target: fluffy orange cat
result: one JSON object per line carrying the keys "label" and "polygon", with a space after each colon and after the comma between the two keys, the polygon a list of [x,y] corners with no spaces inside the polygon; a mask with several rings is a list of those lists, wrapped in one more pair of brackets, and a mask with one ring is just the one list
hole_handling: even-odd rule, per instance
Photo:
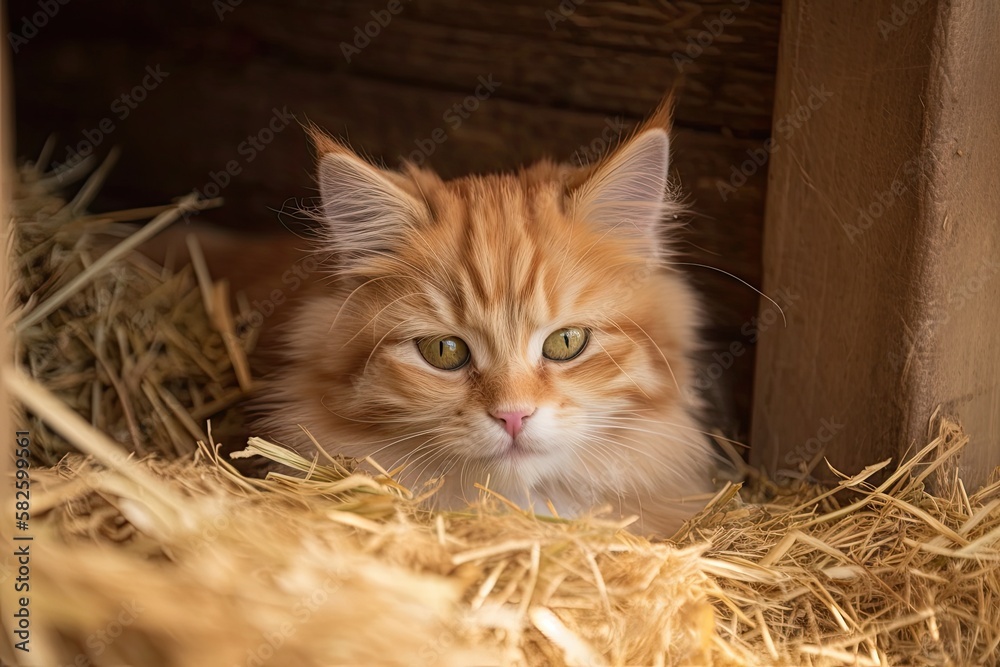
{"label": "fluffy orange cat", "polygon": [[669,220],[676,209],[668,184],[669,110],[667,104],[601,162],[583,168],[543,161],[513,173],[444,180],[412,165],[395,172],[373,166],[336,141],[317,134],[323,238],[318,251],[330,278],[305,291],[282,332],[281,361],[258,405],[262,415],[251,432],[311,453],[314,447],[299,425],[305,426],[328,451],[360,458],[370,456],[387,469],[405,465],[400,480],[416,490],[429,480],[444,480],[431,501],[441,508],[459,508],[478,498],[477,482],[536,512],[573,516],[605,504],[619,515],[639,515],[636,531],[669,534],[702,505],[712,486],[712,452],[699,427],[699,408],[691,390],[693,353],[698,345],[699,306],[692,291],[670,263]]}

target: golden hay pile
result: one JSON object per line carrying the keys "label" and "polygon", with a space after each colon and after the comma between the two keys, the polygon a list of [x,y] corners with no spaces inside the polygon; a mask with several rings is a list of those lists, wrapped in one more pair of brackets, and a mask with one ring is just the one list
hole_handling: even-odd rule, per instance
{"label": "golden hay pile", "polygon": [[[602,520],[561,521],[531,518],[488,495],[466,513],[429,514],[391,479],[353,472],[349,463],[326,456],[310,461],[256,438],[246,451],[305,471],[304,477],[245,478],[221,458],[202,419],[241,393],[235,369],[245,362],[221,289],[182,270],[171,275],[118,251],[100,272],[77,232],[98,220],[58,203],[44,177],[28,170],[14,211],[21,240],[30,232],[41,263],[21,262],[20,371],[3,373],[7,390],[31,414],[33,435],[59,433],[63,449],[47,443],[44,458],[75,448],[52,467],[32,470],[32,654],[14,652],[8,613],[0,659],[40,665],[234,666],[287,665],[996,665],[1000,634],[1000,482],[970,496],[950,469],[966,439],[957,426],[942,420],[929,444],[881,483],[867,481],[888,470],[883,462],[829,489],[803,482],[782,488],[755,476],[753,494],[730,485],[670,543],[651,543]],[[137,377],[133,368],[154,347],[170,359]],[[149,326],[129,328],[118,318],[131,317],[133,300],[149,313]],[[122,442],[154,452],[159,456],[130,457]],[[38,316],[66,284],[76,290]],[[49,345],[55,357],[42,364],[35,347]],[[159,332],[181,326],[186,345]],[[135,271],[138,277],[121,286],[116,271]],[[96,284],[111,292],[99,309]],[[151,391],[142,379],[155,372]],[[9,587],[12,569],[0,573]]]}
{"label": "golden hay pile", "polygon": [[[12,257],[15,264],[15,300],[23,313],[16,321],[15,356],[28,371],[72,407],[137,453],[160,452],[171,457],[194,451],[194,441],[205,438],[203,421],[243,398],[251,387],[243,346],[251,341],[237,341],[224,284],[213,285],[187,265],[175,273],[129,251],[178,219],[183,211],[176,206],[151,207],[98,215],[83,214],[115,161],[115,153],[89,178],[75,198],[67,204],[56,193],[81,172],[47,176],[31,166],[22,169],[12,203],[15,232]],[[36,460],[52,465],[71,449],[38,419],[32,420]],[[192,198],[183,202],[188,211],[218,205],[217,201],[195,203]],[[154,218],[140,233],[124,222]],[[217,305],[214,319],[205,312]]]}

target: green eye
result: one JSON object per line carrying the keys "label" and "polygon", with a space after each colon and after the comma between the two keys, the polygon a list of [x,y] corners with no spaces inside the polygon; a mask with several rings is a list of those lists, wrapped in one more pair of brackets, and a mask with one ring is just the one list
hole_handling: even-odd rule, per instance
{"label": "green eye", "polygon": [[416,340],[417,347],[424,359],[434,367],[444,370],[457,370],[466,364],[471,356],[467,344],[461,339],[454,336],[441,336]]}
{"label": "green eye", "polygon": [[542,351],[545,358],[557,361],[566,361],[576,357],[585,349],[589,336],[588,332],[584,329],[577,327],[566,327],[551,333],[544,342]]}

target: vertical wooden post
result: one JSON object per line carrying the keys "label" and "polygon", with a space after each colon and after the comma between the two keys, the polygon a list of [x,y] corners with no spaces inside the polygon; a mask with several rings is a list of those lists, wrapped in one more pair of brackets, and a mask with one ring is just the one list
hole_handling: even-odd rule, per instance
{"label": "vertical wooden post", "polygon": [[973,0],[854,0],[834,3],[815,0],[788,0],[784,7],[775,114],[775,140],[766,208],[763,257],[765,293],[785,289],[797,298],[786,309],[787,327],[773,326],[761,333],[758,351],[752,447],[754,461],[773,470],[794,469],[800,460],[811,460],[824,448],[832,464],[847,473],[889,456],[898,461],[911,446],[922,444],[935,409],[958,419],[973,440],[961,459],[966,485],[979,486],[1000,461],[1000,99],[1000,61],[995,54],[1000,35],[1000,4]]}

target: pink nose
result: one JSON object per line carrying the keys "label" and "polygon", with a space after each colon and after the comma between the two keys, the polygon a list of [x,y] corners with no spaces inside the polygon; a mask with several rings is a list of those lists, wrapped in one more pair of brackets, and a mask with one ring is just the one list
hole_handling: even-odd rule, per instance
{"label": "pink nose", "polygon": [[503,423],[506,431],[512,438],[516,438],[523,428],[524,421],[534,413],[535,408],[521,408],[508,411],[495,411],[491,413],[494,417]]}

